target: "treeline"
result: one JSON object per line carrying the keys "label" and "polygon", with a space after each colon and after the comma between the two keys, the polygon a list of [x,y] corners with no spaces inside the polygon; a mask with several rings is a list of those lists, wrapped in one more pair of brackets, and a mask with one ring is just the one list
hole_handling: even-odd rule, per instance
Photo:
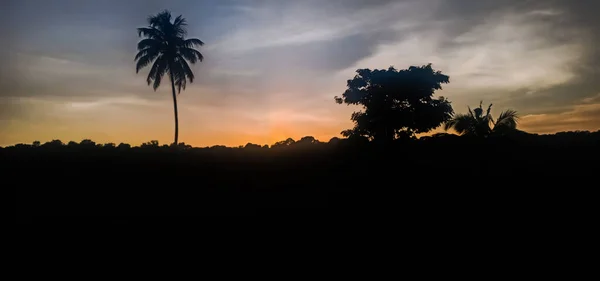
{"label": "treeline", "polygon": [[[208,147],[196,147],[183,143],[175,145],[160,144],[156,139],[136,146],[125,143],[116,144],[112,143],[97,143],[86,138],[80,142],[70,141],[66,144],[60,140],[54,140],[43,143],[35,140],[32,144],[18,144],[6,147],[0,147],[0,150],[9,151],[34,150],[66,150],[70,149],[85,150],[119,151],[134,150],[194,151],[207,150],[217,151],[222,150],[242,150],[251,151],[286,150],[310,148],[357,147],[376,147],[381,146],[367,137],[359,136],[352,136],[348,138],[342,138],[334,137],[327,141],[320,141],[311,136],[307,136],[297,140],[290,138],[277,142],[271,145],[264,145],[249,143],[235,147],[229,147],[222,145],[216,145]],[[494,137],[482,138],[470,136],[461,136],[445,133],[438,133],[433,135],[416,138],[397,139],[391,143],[390,147],[414,144],[425,144],[472,145],[476,143],[492,143],[503,142],[508,144],[531,145],[600,145],[600,130],[595,132],[585,131],[574,131],[560,132],[553,134],[534,134],[518,131],[512,134]]]}
{"label": "treeline", "polygon": [[549,135],[519,133],[501,136],[479,137],[438,134],[427,137],[398,139],[391,143],[381,143],[360,137],[334,138],[328,142],[287,140],[271,146],[247,145],[240,147],[215,146],[204,148],[160,146],[156,141],[136,147],[125,145],[99,145],[89,141],[63,144],[59,141],[13,146],[0,149],[4,178],[16,192],[17,218],[24,221],[51,221],[55,217],[78,218],[92,222],[105,219],[121,218],[136,221],[146,217],[185,216],[262,215],[288,217],[292,215],[323,215],[386,217],[423,216],[437,218],[443,216],[468,218],[484,222],[509,215],[513,219],[527,221],[540,210],[553,219],[568,212],[587,213],[593,187],[598,185],[596,160],[600,157],[600,131],[594,132],[566,132]]}

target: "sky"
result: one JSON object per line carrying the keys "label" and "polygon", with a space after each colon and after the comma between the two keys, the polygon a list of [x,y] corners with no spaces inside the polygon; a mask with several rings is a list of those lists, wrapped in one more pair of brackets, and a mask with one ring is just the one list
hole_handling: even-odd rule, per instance
{"label": "sky", "polygon": [[600,129],[600,19],[600,0],[563,1],[559,0],[303,0],[234,0],[208,1],[186,0],[3,0],[0,7],[0,146],[54,139],[138,144],[152,140],[170,144],[173,139],[174,123],[172,99],[169,85],[165,83],[156,92],[146,84],[147,68],[136,75],[134,59],[138,37],[135,28],[146,26],[146,17],[166,9],[187,19],[189,36],[201,39],[205,44],[200,49],[206,60],[193,66],[196,78],[178,97],[180,130],[179,140],[194,146],[268,144],[291,137],[295,139],[310,135],[325,142],[351,126],[350,114],[360,108],[335,103],[333,97],[344,92],[347,82],[359,68],[403,68],[428,64],[450,76],[450,83],[436,94],[449,98],[456,113],[467,112],[467,106],[492,103],[495,117],[504,109],[515,109],[521,114],[520,129],[534,133],[553,133],[559,131]]}

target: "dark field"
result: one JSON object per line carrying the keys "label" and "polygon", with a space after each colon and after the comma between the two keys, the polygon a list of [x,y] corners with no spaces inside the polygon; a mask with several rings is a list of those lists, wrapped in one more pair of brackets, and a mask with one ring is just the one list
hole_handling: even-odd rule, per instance
{"label": "dark field", "polygon": [[598,161],[600,154],[600,131],[539,136],[535,135],[482,139],[446,136],[398,142],[385,146],[353,140],[343,140],[327,143],[300,143],[272,148],[199,148],[178,149],[166,147],[122,148],[78,145],[74,146],[19,146],[0,149],[5,184],[15,189],[17,222],[37,222],[67,220],[95,222],[100,221],[188,220],[203,216],[249,216],[290,217],[305,216],[315,218],[340,217],[423,217],[486,220],[500,219],[530,221],[577,218],[591,211],[595,191],[598,187]]}

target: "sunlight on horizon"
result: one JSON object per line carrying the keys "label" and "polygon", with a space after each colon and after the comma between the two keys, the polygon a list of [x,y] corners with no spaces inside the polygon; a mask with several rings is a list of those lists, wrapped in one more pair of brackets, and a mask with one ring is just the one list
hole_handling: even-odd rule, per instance
{"label": "sunlight on horizon", "polygon": [[[344,92],[346,84],[358,68],[385,69],[392,65],[398,69],[429,64],[450,76],[450,83],[435,95],[448,97],[456,113],[464,113],[481,101],[494,104],[493,116],[507,109],[517,110],[521,116],[519,129],[534,133],[600,129],[600,83],[598,70],[600,37],[595,31],[600,25],[600,21],[588,12],[595,2],[545,2],[508,0],[501,3],[474,4],[465,9],[459,0],[403,1],[293,2],[215,3],[208,1],[175,0],[166,5],[176,15],[183,14],[188,23],[188,36],[200,38],[206,44],[198,49],[206,59],[192,66],[196,79],[178,96],[180,141],[194,146],[268,144],[287,139],[311,136],[325,142],[353,126],[349,115],[361,108],[335,104],[333,97]],[[174,123],[171,89],[167,77],[155,92],[146,82],[149,66],[136,74],[134,58],[139,40],[135,29],[146,25],[146,18],[166,8],[155,3],[141,6],[117,0],[89,3],[56,0],[51,3],[15,2],[0,12],[1,26],[13,26],[16,30],[0,29],[0,35],[7,43],[0,53],[5,62],[0,70],[0,146],[59,139],[64,142],[91,139],[99,143],[129,143],[133,145],[154,140],[169,144],[173,141]],[[427,134],[443,131],[439,128]]]}

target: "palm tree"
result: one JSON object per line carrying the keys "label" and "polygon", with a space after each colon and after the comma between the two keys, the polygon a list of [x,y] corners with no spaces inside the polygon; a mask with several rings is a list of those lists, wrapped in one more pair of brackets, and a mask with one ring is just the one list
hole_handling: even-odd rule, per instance
{"label": "palm tree", "polygon": [[510,110],[502,111],[497,120],[494,120],[490,112],[491,112],[492,104],[489,105],[484,115],[481,101],[479,107],[472,110],[468,106],[468,114],[457,114],[450,120],[444,124],[444,128],[446,131],[452,128],[460,135],[468,135],[482,137],[486,137],[492,134],[503,134],[516,130],[519,117],[516,111]]}
{"label": "palm tree", "polygon": [[135,57],[137,74],[143,68],[151,64],[152,65],[147,78],[148,85],[152,84],[155,91],[160,85],[163,75],[168,73],[171,84],[173,98],[175,121],[175,131],[174,144],[178,145],[178,116],[176,92],[175,88],[177,86],[179,94],[183,88],[184,90],[188,79],[191,84],[194,78],[194,74],[189,65],[188,62],[193,64],[203,60],[203,55],[193,47],[205,45],[201,40],[194,38],[185,39],[187,22],[181,15],[172,20],[171,14],[168,9],[148,18],[148,27],[137,28],[138,36],[145,38],[137,43],[138,54]]}

